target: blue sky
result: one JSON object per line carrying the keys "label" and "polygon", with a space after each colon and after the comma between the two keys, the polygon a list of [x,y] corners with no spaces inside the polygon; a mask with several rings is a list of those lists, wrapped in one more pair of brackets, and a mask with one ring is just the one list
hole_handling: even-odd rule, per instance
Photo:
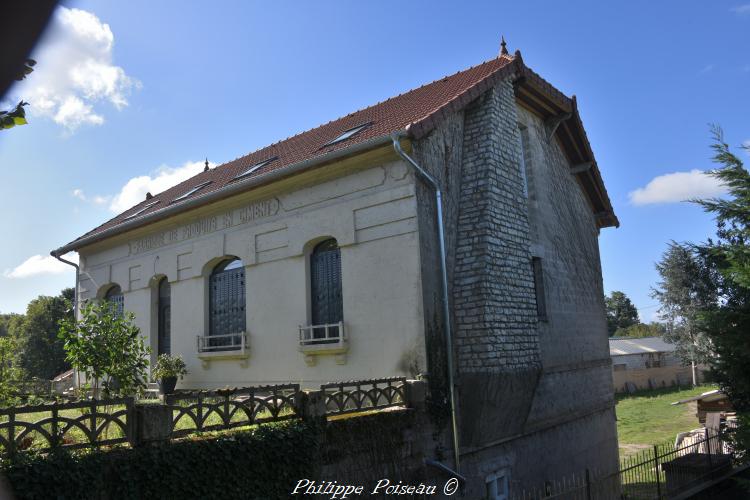
{"label": "blue sky", "polygon": [[36,49],[37,70],[10,92],[31,102],[28,125],[0,133],[0,223],[5,244],[0,247],[0,312],[23,312],[28,301],[40,294],[54,294],[73,283],[73,273],[46,258],[50,250],[75,238],[141,198],[144,189],[159,190],[197,170],[206,155],[212,163],[222,163],[286,137],[495,56],[503,33],[511,51],[521,49],[526,63],[567,95],[578,95],[579,108],[621,226],[603,230],[600,239],[605,291],[622,290],[634,299],[644,321],[652,320],[656,307],[648,292],[656,280],[654,265],[670,240],[703,240],[713,233],[713,221],[696,207],[677,201],[695,193],[714,193],[720,188],[700,172],[711,168],[708,123],[721,124],[732,146],[750,140],[750,2],[738,1],[586,2],[254,2],[100,1],[63,2],[43,43]]}

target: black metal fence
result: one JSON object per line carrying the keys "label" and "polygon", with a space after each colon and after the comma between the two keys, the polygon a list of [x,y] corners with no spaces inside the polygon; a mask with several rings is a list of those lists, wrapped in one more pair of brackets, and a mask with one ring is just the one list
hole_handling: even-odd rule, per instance
{"label": "black metal fence", "polygon": [[582,500],[618,498],[624,500],[659,500],[673,497],[722,476],[733,468],[734,458],[730,436],[736,428],[736,421],[728,421],[719,431],[704,429],[698,434],[686,434],[680,442],[658,444],[635,455],[622,459],[617,473],[600,474],[596,471],[587,470],[582,473],[546,482],[538,488],[513,492],[512,498],[518,500],[552,499],[561,500]]}
{"label": "black metal fence", "polygon": [[700,434],[685,436],[681,442],[659,444],[632,457],[623,460],[619,473],[623,498],[645,500],[667,498],[720,476],[732,469],[733,453],[729,436],[736,427],[736,421],[730,421],[719,430],[703,429]]}

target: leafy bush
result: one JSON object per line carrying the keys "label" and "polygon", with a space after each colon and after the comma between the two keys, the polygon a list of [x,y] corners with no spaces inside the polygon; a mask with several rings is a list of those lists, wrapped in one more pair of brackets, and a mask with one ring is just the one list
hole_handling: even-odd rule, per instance
{"label": "leafy bush", "polygon": [[272,499],[289,497],[294,485],[299,479],[317,477],[319,443],[314,424],[300,421],[292,421],[280,424],[264,425],[249,431],[242,431],[211,438],[178,441],[141,448],[118,448],[107,451],[73,452],[60,451],[46,456],[21,454],[13,461],[5,461],[0,468],[17,499],[156,499],[173,498]]}
{"label": "leafy bush", "polygon": [[102,384],[106,396],[132,395],[145,387],[146,373],[150,348],[146,345],[138,327],[133,324],[134,316],[130,311],[123,315],[118,314],[107,301],[86,304],[81,313],[81,319],[77,322],[67,319],[61,322],[59,336],[63,339],[66,358],[76,370],[82,371],[95,390]]}
{"label": "leafy bush", "polygon": [[166,354],[159,355],[152,371],[153,378],[157,380],[172,377],[177,377],[181,378],[188,373],[186,369],[186,365],[181,356],[174,356]]}

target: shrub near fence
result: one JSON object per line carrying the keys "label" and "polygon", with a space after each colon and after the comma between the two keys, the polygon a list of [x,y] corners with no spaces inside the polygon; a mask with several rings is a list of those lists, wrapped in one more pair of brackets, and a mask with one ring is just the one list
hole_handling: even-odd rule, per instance
{"label": "shrub near fence", "polygon": [[260,426],[256,429],[197,439],[166,442],[147,447],[78,451],[59,450],[45,456],[37,454],[19,454],[16,460],[3,462],[0,469],[17,500],[58,499],[167,499],[178,498],[267,499],[288,498],[294,484],[301,478],[316,477],[319,445],[314,423],[298,420]]}
{"label": "shrub near fence", "polygon": [[[380,408],[405,407],[424,396],[423,382],[411,386],[402,378],[334,384],[338,390],[303,392],[295,385],[186,393],[167,398],[166,404],[122,404],[122,411],[112,402],[83,402],[76,405],[104,406],[127,413],[126,434],[141,436],[133,440],[134,447],[105,448],[89,441],[80,444],[93,449],[76,449],[58,442],[58,446],[39,447],[39,453],[29,451],[5,457],[0,463],[0,472],[19,500],[48,498],[69,499],[98,499],[121,498],[146,499],[179,498],[287,498],[299,478],[317,478],[322,464],[348,457],[349,449],[343,450],[345,456],[331,451],[331,431],[325,424],[325,416],[351,412],[353,404],[362,412]],[[389,426],[377,422],[378,415],[372,414],[362,418],[371,424],[363,430],[354,425],[356,419],[341,420],[327,425],[337,425],[340,431],[358,429],[368,435],[377,436],[386,429],[401,428],[401,415],[382,414]],[[161,415],[166,432],[143,447],[145,434],[154,435],[153,429],[145,431],[139,427],[149,427],[155,422],[142,417]],[[262,423],[253,428],[173,440],[174,436],[214,429],[220,430]],[[100,433],[107,418],[100,415],[103,410],[97,410],[94,416],[102,421],[93,427]],[[343,402],[326,408],[326,400],[331,400]],[[188,428],[179,429],[185,420]],[[386,442],[378,437],[381,446]]]}

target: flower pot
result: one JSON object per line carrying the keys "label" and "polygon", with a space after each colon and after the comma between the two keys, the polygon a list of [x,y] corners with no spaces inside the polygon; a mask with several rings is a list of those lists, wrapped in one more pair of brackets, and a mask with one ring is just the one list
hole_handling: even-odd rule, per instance
{"label": "flower pot", "polygon": [[177,377],[175,376],[173,377],[167,377],[163,378],[158,381],[159,390],[160,394],[170,394],[174,392],[176,385],[177,381]]}

